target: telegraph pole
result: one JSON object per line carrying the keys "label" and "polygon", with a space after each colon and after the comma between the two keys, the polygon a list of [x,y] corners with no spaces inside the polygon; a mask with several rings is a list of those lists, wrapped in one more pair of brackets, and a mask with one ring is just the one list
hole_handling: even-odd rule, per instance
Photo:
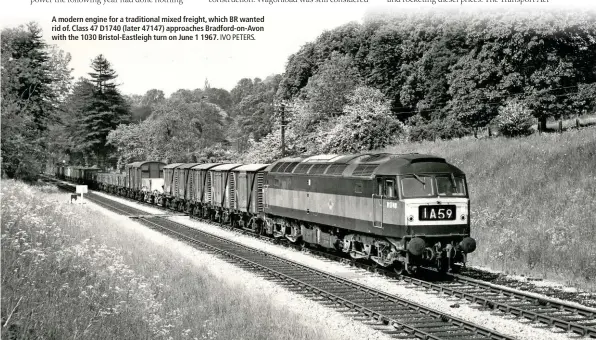
{"label": "telegraph pole", "polygon": [[281,153],[282,159],[285,155],[285,123],[286,125],[285,118],[285,104],[283,103],[281,103]]}

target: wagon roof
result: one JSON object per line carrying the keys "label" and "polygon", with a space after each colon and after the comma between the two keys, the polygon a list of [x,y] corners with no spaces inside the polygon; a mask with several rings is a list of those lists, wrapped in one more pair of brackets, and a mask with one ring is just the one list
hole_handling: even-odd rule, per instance
{"label": "wagon roof", "polygon": [[262,170],[269,166],[269,164],[246,164],[248,165],[243,165],[234,169],[234,171],[248,171],[246,172],[257,171]]}
{"label": "wagon roof", "polygon": [[215,171],[225,171],[230,170],[237,167],[243,165],[241,164],[233,163],[235,164],[223,164],[210,169],[210,170]]}
{"label": "wagon roof", "polygon": [[185,163],[170,163],[172,164],[168,164],[163,167],[165,169],[175,168]]}
{"label": "wagon roof", "polygon": [[194,167],[198,165],[200,165],[200,163],[186,163],[176,168],[179,169],[188,169]]}
{"label": "wagon roof", "polygon": [[143,164],[152,163],[160,163],[165,165],[165,163],[164,162],[156,161],[138,161],[140,162],[135,162],[127,164],[126,167],[127,168],[137,168],[143,165]]}
{"label": "wagon roof", "polygon": [[193,167],[192,166],[192,170],[202,170],[209,169],[215,166],[222,164],[223,163],[207,163],[203,164],[200,164]]}

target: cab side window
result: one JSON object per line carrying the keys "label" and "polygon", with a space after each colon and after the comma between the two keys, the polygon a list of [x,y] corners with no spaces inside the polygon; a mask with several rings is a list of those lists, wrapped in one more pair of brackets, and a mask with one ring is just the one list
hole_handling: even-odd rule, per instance
{"label": "cab side window", "polygon": [[394,180],[386,180],[385,183],[385,196],[388,198],[394,198],[396,197],[395,192],[395,184]]}

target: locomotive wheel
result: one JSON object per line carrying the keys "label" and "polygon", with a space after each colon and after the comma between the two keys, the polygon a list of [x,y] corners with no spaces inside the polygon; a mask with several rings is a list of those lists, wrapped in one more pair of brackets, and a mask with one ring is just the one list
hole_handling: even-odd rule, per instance
{"label": "locomotive wheel", "polygon": [[443,257],[438,260],[437,261],[437,271],[441,274],[446,274],[449,270],[449,261],[447,258]]}
{"label": "locomotive wheel", "polygon": [[414,275],[416,272],[415,266],[414,268],[412,268],[406,264],[399,262],[396,263],[398,264],[394,264],[393,269],[396,274],[406,276]]}
{"label": "locomotive wheel", "polygon": [[401,275],[405,275],[408,273],[405,271],[405,267],[403,263],[399,262],[393,266],[393,269],[396,274]]}

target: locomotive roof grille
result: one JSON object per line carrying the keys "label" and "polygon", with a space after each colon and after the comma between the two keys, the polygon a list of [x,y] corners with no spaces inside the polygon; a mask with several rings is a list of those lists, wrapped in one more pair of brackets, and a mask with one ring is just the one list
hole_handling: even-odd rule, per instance
{"label": "locomotive roof grille", "polygon": [[271,170],[271,172],[278,172],[278,171],[282,165],[284,166],[288,163],[284,162],[280,162],[276,164],[275,164]]}
{"label": "locomotive roof grille", "polygon": [[293,173],[298,174],[305,174],[307,173],[309,168],[310,168],[312,164],[300,164],[294,169]]}
{"label": "locomotive roof grille", "polygon": [[348,164],[331,164],[327,169],[325,173],[327,175],[342,175],[344,170],[347,168]]}
{"label": "locomotive roof grille", "polygon": [[286,172],[286,169],[293,163],[289,162],[283,162],[277,170],[277,172],[284,173],[282,172]]}
{"label": "locomotive roof grille", "polygon": [[301,164],[298,162],[289,162],[291,163],[286,163],[288,164],[283,170],[284,173],[290,173],[295,169],[298,164]]}
{"label": "locomotive roof grille", "polygon": [[323,174],[328,166],[330,165],[328,164],[314,164],[310,169],[308,173],[311,174]]}
{"label": "locomotive roof grille", "polygon": [[372,175],[374,171],[378,166],[378,164],[359,164],[355,169],[352,174],[352,176],[360,176],[364,177]]}
{"label": "locomotive roof grille", "polygon": [[362,159],[361,162],[371,162],[380,160],[390,155],[386,153],[382,153],[380,154],[375,154],[369,155],[369,156]]}

